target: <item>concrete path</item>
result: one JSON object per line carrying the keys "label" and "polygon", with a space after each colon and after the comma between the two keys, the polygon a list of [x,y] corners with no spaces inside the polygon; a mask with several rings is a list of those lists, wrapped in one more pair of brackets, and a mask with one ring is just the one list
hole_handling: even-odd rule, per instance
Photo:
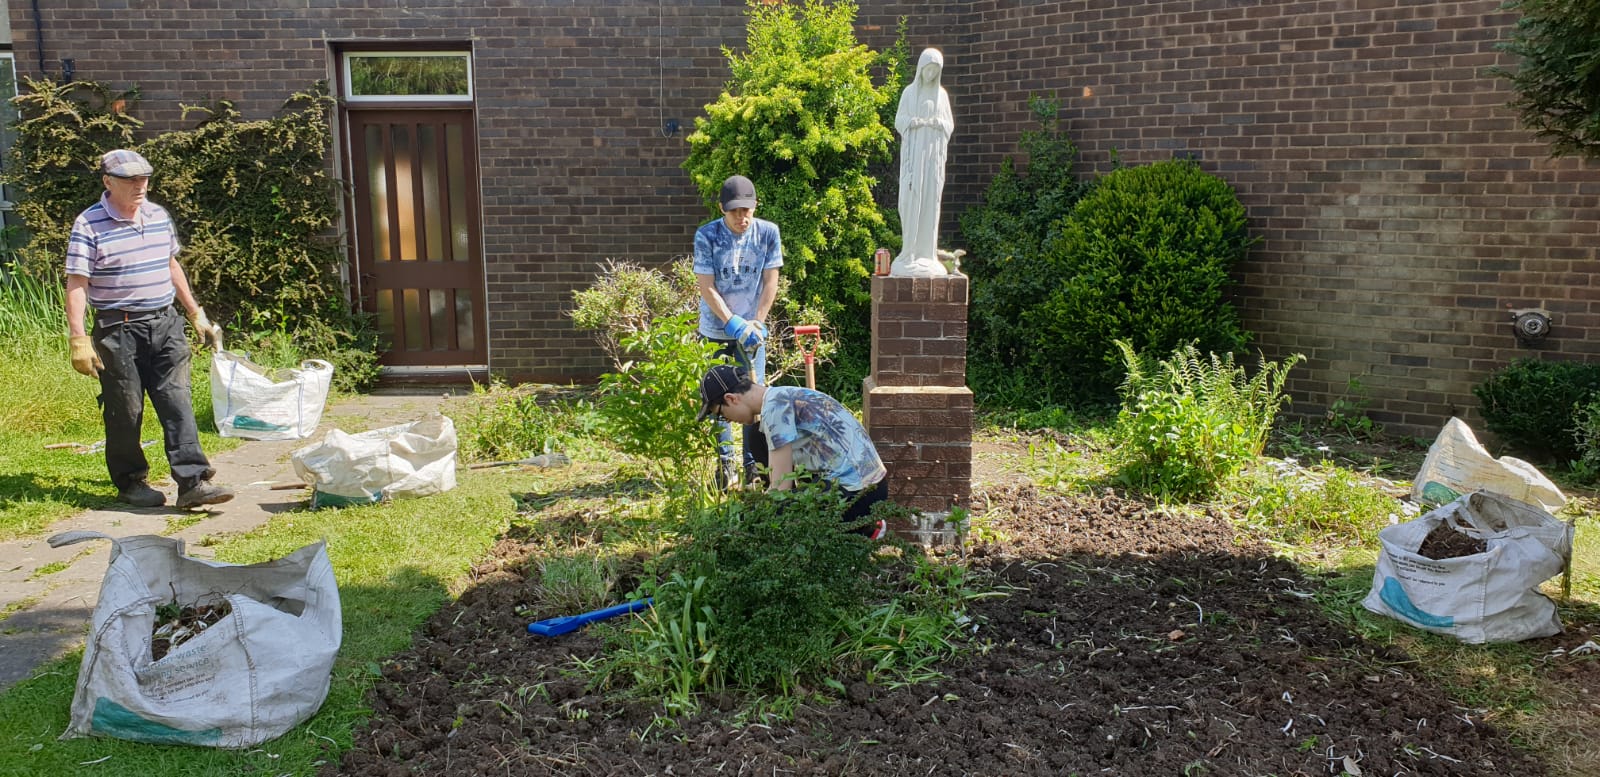
{"label": "concrete path", "polygon": [[[334,428],[353,433],[417,420],[437,411],[450,414],[451,396],[432,389],[430,393],[388,391],[339,400],[326,409],[317,433],[302,441],[246,441],[236,449],[211,456],[217,482],[235,489],[236,498],[207,512],[180,511],[170,506],[177,494],[172,481],[151,483],[168,496],[167,508],[116,507],[89,511],[58,522],[38,538],[0,542],[0,613],[10,613],[0,621],[0,692],[30,675],[38,666],[81,646],[109,559],[109,542],[93,541],[52,549],[45,538],[67,530],[94,530],[118,537],[141,534],[168,534],[168,519],[202,515],[203,519],[168,535],[185,540],[189,556],[211,558],[211,549],[197,544],[202,538],[247,532],[266,522],[274,514],[302,506],[309,494],[304,490],[272,490],[271,485],[299,482],[290,462],[290,454]],[[162,456],[159,445],[147,450],[150,456]]]}

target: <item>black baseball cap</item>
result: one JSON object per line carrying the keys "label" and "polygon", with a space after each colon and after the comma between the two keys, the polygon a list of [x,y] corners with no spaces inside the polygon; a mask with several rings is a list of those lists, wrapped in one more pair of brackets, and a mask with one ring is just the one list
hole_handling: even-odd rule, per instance
{"label": "black baseball cap", "polygon": [[722,210],[727,211],[742,208],[755,208],[757,204],[756,190],[752,182],[744,176],[736,175],[726,179],[722,186],[720,200]]}
{"label": "black baseball cap", "polygon": [[740,394],[750,389],[753,384],[748,373],[744,368],[728,364],[720,364],[711,368],[703,377],[701,383],[702,407],[695,420],[701,421],[712,415],[723,402],[726,394],[731,393]]}

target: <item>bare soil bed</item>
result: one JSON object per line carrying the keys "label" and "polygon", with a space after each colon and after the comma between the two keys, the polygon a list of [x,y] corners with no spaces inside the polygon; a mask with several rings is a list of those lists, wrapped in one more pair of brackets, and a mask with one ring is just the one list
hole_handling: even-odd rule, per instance
{"label": "bare soil bed", "polygon": [[1408,657],[1358,638],[1326,617],[1308,597],[1321,583],[1235,534],[1225,515],[1169,515],[1114,495],[1065,496],[1007,483],[977,497],[998,510],[997,536],[971,548],[968,561],[1010,595],[977,601],[971,611],[980,627],[962,657],[948,664],[943,680],[895,690],[848,680],[844,699],[806,705],[789,721],[740,719],[741,699],[708,699],[707,710],[672,727],[655,720],[661,709],[588,689],[572,660],[595,657],[602,646],[593,634],[580,632],[554,639],[532,638],[516,608],[530,601],[530,541],[503,539],[469,591],[428,621],[411,651],[388,663],[372,698],[375,717],[342,759],[323,774],[380,777],[395,775],[1099,775],[1543,775],[1547,768],[1511,745],[1504,732],[1408,671]]}

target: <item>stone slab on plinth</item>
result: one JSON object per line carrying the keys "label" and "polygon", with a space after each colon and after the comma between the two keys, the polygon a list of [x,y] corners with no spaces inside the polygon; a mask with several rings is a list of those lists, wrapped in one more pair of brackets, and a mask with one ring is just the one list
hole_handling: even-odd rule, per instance
{"label": "stone slab on plinth", "polygon": [[888,471],[890,499],[925,513],[924,525],[894,528],[922,535],[924,541],[950,541],[944,519],[955,508],[969,508],[971,495],[973,395],[965,385],[968,281],[963,275],[928,278],[873,277],[872,282],[872,372],[863,382],[863,421]]}

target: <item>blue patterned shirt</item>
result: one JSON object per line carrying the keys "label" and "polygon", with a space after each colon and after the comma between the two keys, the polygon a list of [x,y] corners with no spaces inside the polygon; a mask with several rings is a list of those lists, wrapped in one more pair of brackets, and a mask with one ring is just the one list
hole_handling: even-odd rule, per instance
{"label": "blue patterned shirt", "polygon": [[[762,290],[762,278],[765,270],[782,267],[781,233],[775,223],[760,219],[753,219],[750,227],[741,235],[735,235],[722,218],[699,227],[694,238],[693,272],[698,275],[712,275],[714,287],[733,313],[748,319],[754,319]],[[704,337],[722,340],[728,339],[721,322],[702,298],[700,302],[699,331]]]}
{"label": "blue patterned shirt", "polygon": [[886,469],[865,429],[852,413],[835,399],[823,393],[802,387],[774,386],[767,389],[761,408],[760,426],[773,450],[792,444],[794,469],[813,473],[849,491],[858,492],[875,485],[886,476]]}

